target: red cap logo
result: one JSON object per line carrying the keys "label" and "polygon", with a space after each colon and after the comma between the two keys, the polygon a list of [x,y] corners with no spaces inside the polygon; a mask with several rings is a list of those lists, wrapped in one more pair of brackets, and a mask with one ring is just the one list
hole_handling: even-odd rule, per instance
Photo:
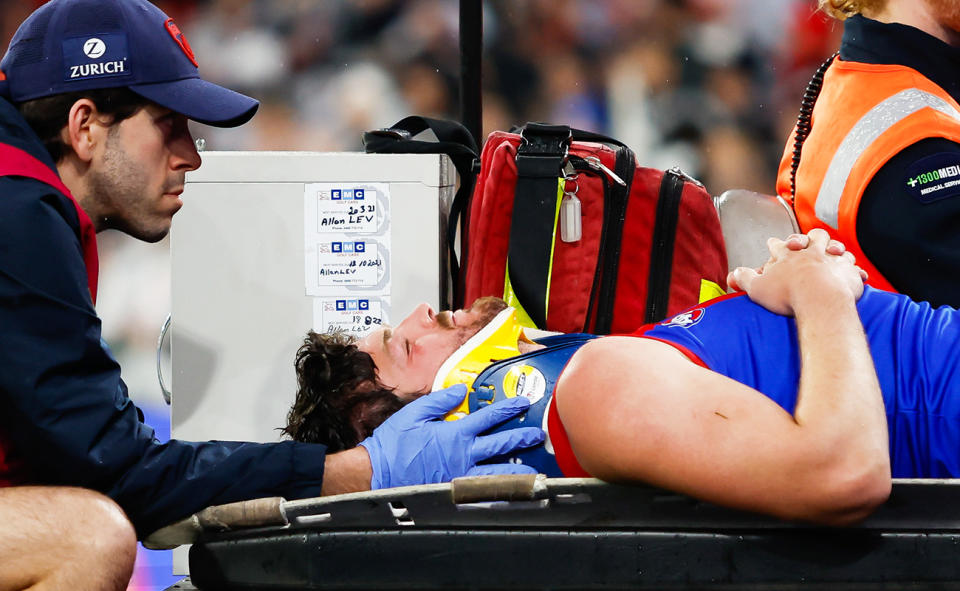
{"label": "red cap logo", "polygon": [[192,49],[189,44],[186,38],[175,23],[172,18],[169,18],[165,23],[165,27],[167,31],[179,46],[195,67],[199,67],[199,66]]}

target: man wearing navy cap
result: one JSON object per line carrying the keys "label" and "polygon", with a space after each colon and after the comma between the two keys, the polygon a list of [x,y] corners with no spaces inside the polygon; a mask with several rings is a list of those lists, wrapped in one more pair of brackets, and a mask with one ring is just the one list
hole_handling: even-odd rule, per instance
{"label": "man wearing navy cap", "polygon": [[298,498],[383,487],[443,481],[464,474],[515,472],[528,468],[512,465],[476,467],[479,461],[541,440],[543,433],[534,427],[481,438],[478,433],[526,408],[523,397],[492,406],[483,419],[468,425],[438,421],[464,394],[440,392],[407,407],[361,447],[327,456],[323,445],[295,443],[259,444],[236,442],[157,442],[127,395],[118,365],[101,337],[95,306],[97,287],[96,233],[110,227],[151,243],[165,236],[179,207],[186,173],[202,164],[187,126],[188,119],[225,128],[243,124],[255,114],[259,102],[201,79],[192,49],[175,23],[146,0],[53,0],[37,10],[19,27],[0,66],[0,591],[44,583],[55,589],[123,589],[132,569],[135,532],[139,537],[208,505],[266,496]]}

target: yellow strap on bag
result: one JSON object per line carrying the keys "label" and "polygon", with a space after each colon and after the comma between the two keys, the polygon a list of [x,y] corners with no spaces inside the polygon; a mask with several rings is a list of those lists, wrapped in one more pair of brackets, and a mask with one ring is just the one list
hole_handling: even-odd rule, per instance
{"label": "yellow strap on bag", "polygon": [[[545,312],[549,309],[549,297],[553,266],[553,261],[560,210],[565,186],[565,178],[559,177],[553,226],[553,231],[551,235],[550,254],[544,305]],[[509,263],[505,267],[504,291],[503,298],[509,305],[517,310],[517,317],[521,326],[532,328],[547,328],[537,326],[523,307],[513,288],[510,280]]]}

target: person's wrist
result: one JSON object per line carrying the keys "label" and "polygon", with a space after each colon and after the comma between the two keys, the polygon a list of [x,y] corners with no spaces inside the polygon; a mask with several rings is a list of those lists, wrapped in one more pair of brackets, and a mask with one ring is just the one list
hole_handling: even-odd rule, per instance
{"label": "person's wrist", "polygon": [[857,298],[849,285],[835,277],[830,277],[823,280],[797,281],[792,286],[789,301],[795,315],[802,315],[809,312],[815,312],[837,306],[855,306]]}
{"label": "person's wrist", "polygon": [[327,455],[325,464],[323,481],[321,487],[321,495],[327,495],[371,490],[372,470],[372,458],[365,447],[361,445],[351,449]]}
{"label": "person's wrist", "polygon": [[370,474],[368,480],[370,490],[375,490],[386,486],[381,480],[382,465],[381,467],[383,451],[379,441],[375,437],[371,436],[361,442],[358,446],[366,452],[370,466]]}

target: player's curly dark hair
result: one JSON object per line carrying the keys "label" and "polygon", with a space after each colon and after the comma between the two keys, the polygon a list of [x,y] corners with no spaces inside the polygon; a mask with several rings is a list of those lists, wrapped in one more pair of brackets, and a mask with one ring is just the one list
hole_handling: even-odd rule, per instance
{"label": "player's curly dark hair", "polygon": [[333,452],[354,447],[391,415],[405,404],[391,389],[381,385],[376,376],[376,367],[370,355],[358,349],[355,338],[344,332],[318,334],[310,330],[296,356],[295,365],[298,382],[298,389],[295,401],[287,417],[287,425],[282,431],[296,441],[325,444]]}

